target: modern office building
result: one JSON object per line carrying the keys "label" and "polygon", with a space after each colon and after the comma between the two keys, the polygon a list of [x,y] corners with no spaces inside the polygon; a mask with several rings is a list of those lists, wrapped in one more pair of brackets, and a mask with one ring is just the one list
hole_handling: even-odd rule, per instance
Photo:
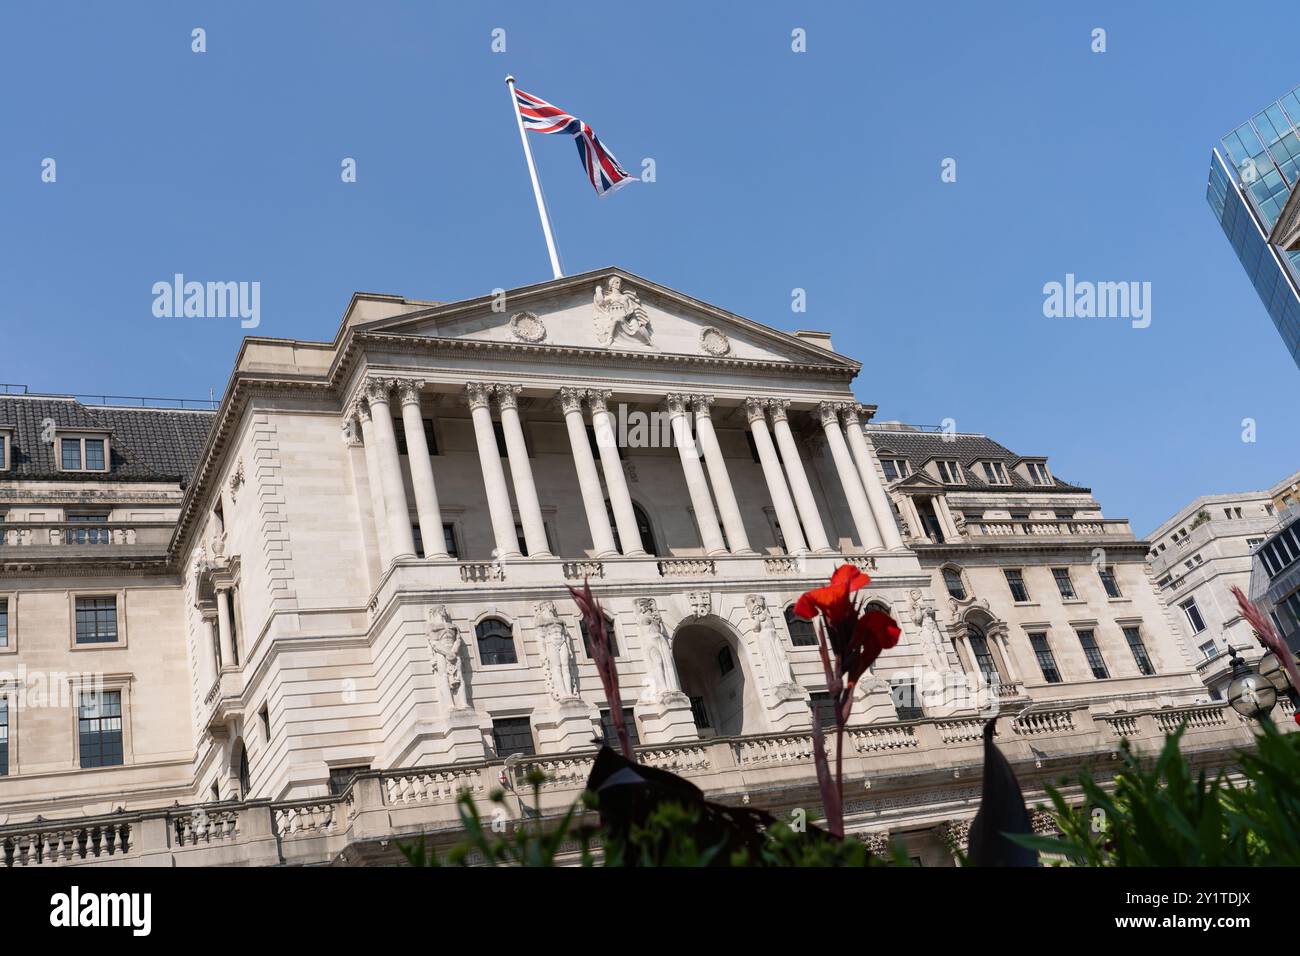
{"label": "modern office building", "polygon": [[1300,367],[1300,250],[1285,251],[1293,243],[1298,200],[1289,201],[1300,178],[1300,87],[1274,102],[1224,137],[1212,153],[1207,194],[1209,203],[1296,364]]}
{"label": "modern office building", "polygon": [[1269,613],[1275,626],[1293,652],[1300,653],[1300,506],[1293,505],[1280,515],[1264,541],[1255,551],[1254,563],[1249,592],[1250,598]]}
{"label": "modern office building", "polygon": [[1234,652],[1253,664],[1263,653],[1247,621],[1241,615],[1231,589],[1234,585],[1249,594],[1254,556],[1278,524],[1278,515],[1284,511],[1300,477],[1299,471],[1268,489],[1197,497],[1150,533],[1148,562],[1157,588],[1174,614],[1176,627],[1191,653],[1201,677],[1215,699],[1225,699]]}
{"label": "modern office building", "polygon": [[[844,749],[847,827],[875,847],[888,835],[924,864],[950,864],[979,803],[983,726],[990,713],[1031,805],[1044,803],[1044,786],[1090,762],[1104,779],[1123,737],[1149,755],[1185,723],[1184,750],[1197,766],[1223,767],[1252,730],[1203,687],[1145,565],[1146,547],[1085,488],[1055,475],[1047,458],[1017,454],[983,435],[943,435],[895,424],[876,428],[850,387],[862,367],[819,333],[781,331],[612,267],[450,304],[357,293],[328,341],[246,338],[218,410],[105,409],[68,398],[0,396],[0,866],[96,862],[172,865],[398,862],[400,839],[458,840],[457,793],[481,799],[505,783],[514,816],[560,814],[578,797],[613,716],[567,586],[587,580],[609,617],[623,702],[640,760],[686,777],[718,801],[820,816],[812,743],[813,705],[824,720],[825,681],[814,632],[791,605],[847,561],[873,576],[864,598],[893,613],[904,634],[862,682]],[[534,766],[547,776],[538,807],[519,779]]]}

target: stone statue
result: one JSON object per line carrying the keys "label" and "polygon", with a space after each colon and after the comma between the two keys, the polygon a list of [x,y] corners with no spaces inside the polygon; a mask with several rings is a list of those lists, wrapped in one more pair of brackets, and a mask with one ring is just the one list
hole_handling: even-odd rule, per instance
{"label": "stone statue", "polygon": [[196,579],[211,567],[206,548],[201,542],[196,549],[192,564],[192,573]]}
{"label": "stone statue", "polygon": [[681,692],[672,658],[671,643],[660,613],[653,598],[642,598],[635,601],[646,658],[647,669],[640,700],[650,701],[668,692]]}
{"label": "stone statue", "polygon": [[920,589],[914,589],[909,592],[911,604],[911,615],[913,623],[920,628],[920,641],[923,657],[927,666],[939,674],[950,669],[945,644],[937,620],[937,611],[931,603],[923,601]]}
{"label": "stone statue", "polygon": [[616,334],[621,331],[629,337],[640,338],[649,345],[652,333],[648,317],[635,292],[621,290],[621,277],[610,276],[607,291],[597,284],[594,294],[594,327],[598,343],[603,346],[611,345]]}
{"label": "stone statue", "polygon": [[428,611],[428,638],[432,652],[432,663],[439,694],[449,709],[464,709],[468,707],[466,695],[462,657],[464,642],[445,605],[440,605]]}
{"label": "stone statue", "polygon": [[752,629],[755,633],[765,667],[773,686],[793,685],[796,683],[787,654],[773,625],[771,614],[762,595],[750,594],[745,599]]}
{"label": "stone statue", "polygon": [[535,609],[535,621],[541,632],[541,641],[544,653],[544,665],[549,692],[556,701],[572,700],[578,697],[577,666],[567,628],[558,613],[555,603],[549,600],[538,603]]}

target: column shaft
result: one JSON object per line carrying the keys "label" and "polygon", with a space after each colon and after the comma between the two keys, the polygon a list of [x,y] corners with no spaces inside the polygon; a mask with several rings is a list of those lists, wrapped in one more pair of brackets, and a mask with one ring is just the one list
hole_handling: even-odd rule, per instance
{"label": "column shaft", "polygon": [[362,400],[357,403],[355,413],[360,422],[367,475],[367,482],[371,499],[374,524],[379,553],[381,574],[392,558],[392,550],[388,535],[388,519],[382,484],[379,477],[380,469],[376,438],[368,405]]}
{"label": "column shaft", "polygon": [[766,400],[753,398],[747,400],[747,414],[753,439],[777,517],[787,553],[802,553],[808,550],[777,454],[766,424]]}
{"label": "column shaft", "polygon": [[605,505],[604,495],[590,446],[582,410],[583,390],[565,387],[561,389],[561,401],[578,479],[580,490],[596,557],[602,557],[618,554]]}
{"label": "column shaft", "polygon": [[607,406],[609,391],[589,390],[587,395],[603,473],[623,555],[644,555],[639,528],[623,468],[618,452],[616,430]]}
{"label": "column shaft", "polygon": [[403,427],[407,448],[418,520],[425,557],[446,557],[447,553],[433,471],[420,408],[418,382],[405,382],[400,385]]}
{"label": "column shaft", "polygon": [[727,549],[715,512],[707,481],[699,457],[699,451],[692,435],[686,409],[687,397],[671,393],[666,400],[671,417],[671,425],[704,549],[710,555],[726,553]]}
{"label": "column shaft", "polygon": [[229,588],[220,588],[216,590],[218,631],[222,657],[222,667],[237,665],[238,659],[233,640],[233,632],[231,624],[231,611],[230,592]]}
{"label": "column shaft", "polygon": [[696,428],[696,439],[703,453],[714,495],[730,549],[734,553],[752,553],[741,513],[710,415],[711,396],[692,396]]}
{"label": "column shaft", "polygon": [[834,403],[822,402],[819,408],[821,422],[850,510],[861,548],[868,551],[884,548],[883,542],[872,517],[861,479],[853,462],[839,423],[838,409]]}
{"label": "column shaft", "polygon": [[886,548],[895,549],[903,547],[901,535],[894,517],[888,494],[885,489],[870,447],[863,434],[857,407],[850,405],[844,410],[843,417],[849,447],[864,485],[871,511]]}
{"label": "column shaft", "polygon": [[495,557],[519,557],[519,551],[508,488],[497,445],[490,407],[491,386],[478,383],[470,383],[466,386],[489,511],[495,545]]}
{"label": "column shaft", "polygon": [[414,556],[414,540],[389,401],[390,381],[376,380],[367,384],[367,397],[371,412],[373,434],[377,444],[376,453],[387,514],[389,541],[394,559]]}
{"label": "column shaft", "polygon": [[772,420],[772,429],[789,482],[789,486],[805,532],[808,546],[815,552],[832,551],[803,465],[801,456],[788,422],[786,410],[790,402],[782,401],[771,401],[768,405]]}
{"label": "column shaft", "polygon": [[517,403],[520,385],[497,385],[496,392],[514,490],[529,557],[550,557],[550,551],[524,434],[518,412]]}

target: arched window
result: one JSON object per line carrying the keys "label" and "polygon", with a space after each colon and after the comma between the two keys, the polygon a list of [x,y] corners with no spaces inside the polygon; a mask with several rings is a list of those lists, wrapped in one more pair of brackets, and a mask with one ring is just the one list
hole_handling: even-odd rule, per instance
{"label": "arched window", "polygon": [[[640,538],[642,550],[649,555],[657,554],[652,528],[646,511],[634,502],[632,506]],[[606,505],[608,518],[615,541],[615,546],[620,553],[624,551],[613,512],[611,503],[607,498]]]}
{"label": "arched window", "polygon": [[485,665],[504,665],[518,663],[513,639],[512,627],[504,621],[497,618],[486,618],[477,625],[475,629],[479,652],[480,661]]}
{"label": "arched window", "polygon": [[251,783],[249,766],[247,756],[247,750],[241,743],[239,766],[239,777],[240,795],[241,799],[247,799],[251,792]]}
{"label": "arched window", "polygon": [[968,641],[979,671],[989,684],[995,684],[1000,683],[1000,677],[993,654],[986,633],[978,626],[969,622],[968,627]]}
{"label": "arched window", "polygon": [[[617,658],[619,654],[619,649],[617,643],[614,619],[606,613],[604,617],[606,633],[613,656]],[[579,624],[584,650],[587,657],[594,660],[592,653],[590,638],[585,619],[581,619]]]}
{"label": "arched window", "polygon": [[959,601],[967,600],[967,594],[960,570],[953,566],[945,566],[942,570],[945,585],[950,596]]}
{"label": "arched window", "polygon": [[794,646],[816,646],[818,641],[814,627],[811,621],[806,620],[796,615],[792,606],[785,609],[785,617],[786,625],[791,637],[791,641]]}

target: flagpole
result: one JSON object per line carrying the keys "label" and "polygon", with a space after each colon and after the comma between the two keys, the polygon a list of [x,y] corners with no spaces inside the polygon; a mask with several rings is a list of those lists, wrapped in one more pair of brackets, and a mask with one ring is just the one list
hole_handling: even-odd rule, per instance
{"label": "flagpole", "polygon": [[563,277],[558,258],[557,250],[550,226],[543,197],[515,93],[514,78],[511,74],[505,78],[514,111],[521,140],[549,255],[554,278],[558,279]]}

